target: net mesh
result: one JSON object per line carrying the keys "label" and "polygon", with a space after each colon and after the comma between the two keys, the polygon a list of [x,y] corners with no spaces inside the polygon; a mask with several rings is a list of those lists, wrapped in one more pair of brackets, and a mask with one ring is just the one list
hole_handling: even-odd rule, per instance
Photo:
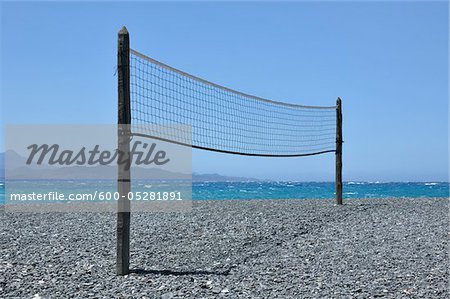
{"label": "net mesh", "polygon": [[[241,93],[206,81],[178,70],[131,50],[130,55],[130,79],[131,119],[133,134],[156,138],[199,148],[238,154],[264,156],[296,156],[335,151],[336,107],[316,107],[287,104],[264,99]],[[187,138],[183,132],[177,132],[177,127],[181,130],[184,126],[174,126],[169,130],[160,130],[148,124],[161,125],[190,125],[192,130],[192,138]]]}

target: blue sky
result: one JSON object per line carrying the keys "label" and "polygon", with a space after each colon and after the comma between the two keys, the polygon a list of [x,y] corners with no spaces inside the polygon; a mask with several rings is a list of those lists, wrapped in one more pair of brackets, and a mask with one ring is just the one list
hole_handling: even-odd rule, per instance
{"label": "blue sky", "polygon": [[[309,105],[333,105],[338,95],[343,99],[344,121],[344,180],[393,181],[448,181],[448,152],[448,66],[448,2],[365,2],[207,3],[163,3],[147,2],[125,3],[66,3],[46,2],[42,3],[6,2],[1,4],[2,95],[2,123],[116,123],[116,79],[115,75],[117,33],[123,24],[130,30],[132,48],[173,66],[228,87],[271,99]],[[193,168],[195,172],[290,180],[334,180],[334,154],[311,157],[284,159],[238,157],[194,150]]]}

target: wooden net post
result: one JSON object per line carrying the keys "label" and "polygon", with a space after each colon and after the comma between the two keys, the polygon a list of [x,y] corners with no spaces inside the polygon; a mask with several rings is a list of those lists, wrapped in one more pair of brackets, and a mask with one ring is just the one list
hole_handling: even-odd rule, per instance
{"label": "wooden net post", "polygon": [[336,201],[338,205],[343,205],[342,192],[343,188],[342,177],[342,145],[343,141],[342,136],[342,115],[341,100],[342,99],[338,98],[336,104],[336,153],[335,151],[336,157],[336,166],[335,181]]}
{"label": "wooden net post", "polygon": [[124,26],[118,33],[118,63],[117,67],[118,79],[118,151],[123,154],[124,159],[128,163],[118,163],[118,178],[117,182],[119,195],[117,217],[117,244],[116,271],[117,275],[125,275],[129,273],[129,253],[130,231],[130,203],[128,199],[128,194],[130,191],[130,127],[131,120],[130,101],[130,73],[129,62],[130,58],[129,51],[129,33]]}

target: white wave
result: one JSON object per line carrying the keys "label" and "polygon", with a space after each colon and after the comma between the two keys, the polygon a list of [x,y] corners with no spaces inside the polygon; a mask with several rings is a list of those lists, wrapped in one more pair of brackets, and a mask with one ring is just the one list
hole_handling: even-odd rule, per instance
{"label": "white wave", "polygon": [[151,188],[153,186],[151,185],[144,185],[144,188]]}
{"label": "white wave", "polygon": [[255,190],[248,190],[240,189],[239,192],[248,193],[259,193]]}
{"label": "white wave", "polygon": [[431,186],[438,185],[438,183],[432,182],[428,183],[423,184],[426,186]]}

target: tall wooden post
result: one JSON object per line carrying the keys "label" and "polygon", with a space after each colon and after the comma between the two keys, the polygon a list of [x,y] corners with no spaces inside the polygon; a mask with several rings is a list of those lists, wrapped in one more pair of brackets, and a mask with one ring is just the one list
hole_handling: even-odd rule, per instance
{"label": "tall wooden post", "polygon": [[341,100],[342,99],[338,98],[336,104],[336,153],[335,151],[336,159],[336,166],[335,181],[336,201],[338,205],[343,205],[342,192],[343,187],[342,178],[342,145],[343,141],[342,136],[342,117]]}
{"label": "tall wooden post", "polygon": [[[117,67],[118,79],[118,151],[122,154],[125,161],[130,161],[130,125],[131,121],[130,100],[130,93],[129,44],[129,33],[124,26],[118,33],[118,63]],[[130,191],[130,163],[118,163],[118,178],[117,182],[119,195],[117,217],[117,244],[116,271],[118,275],[125,275],[129,273],[129,253],[130,231],[130,203],[128,199],[128,194]]]}

